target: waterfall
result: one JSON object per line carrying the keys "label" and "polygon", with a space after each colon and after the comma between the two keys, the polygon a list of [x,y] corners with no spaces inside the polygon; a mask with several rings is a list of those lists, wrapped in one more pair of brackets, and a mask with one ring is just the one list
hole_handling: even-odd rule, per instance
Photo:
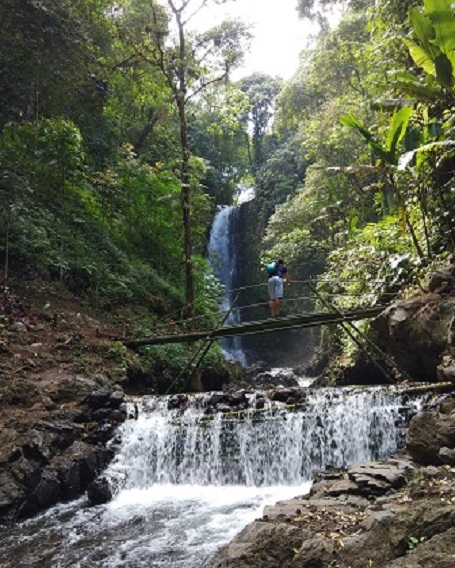
{"label": "waterfall", "polygon": [[169,411],[165,398],[151,410],[145,398],[138,420],[126,422],[122,430],[123,447],[110,471],[111,480],[121,489],[146,488],[155,484],[194,485],[297,486],[313,478],[315,472],[328,466],[345,467],[358,462],[377,459],[395,453],[402,442],[403,422],[400,397],[377,390],[342,392],[335,390],[315,391],[307,396],[304,408],[291,412],[284,404],[269,401],[268,406],[259,412],[251,409],[240,413],[207,415],[203,397],[195,399],[185,411]]}
{"label": "waterfall", "polygon": [[[231,306],[234,300],[233,288],[236,269],[236,260],[234,236],[232,229],[232,222],[237,208],[230,206],[226,206],[219,209],[212,226],[209,242],[209,259],[215,274],[224,288],[224,294],[220,308],[226,312]],[[241,346],[241,338],[239,337],[221,339],[221,345],[225,358],[236,361],[246,365],[246,358]],[[226,324],[241,322],[240,314],[238,310],[234,310],[229,314]]]}
{"label": "waterfall", "polygon": [[[0,545],[1,567],[36,566],[51,568],[63,566],[109,568],[202,568],[220,545],[227,543],[247,524],[262,515],[264,506],[307,493],[315,472],[328,465],[342,466],[387,456],[401,447],[406,423],[413,405],[398,393],[393,395],[382,389],[309,390],[303,406],[293,410],[280,403],[267,401],[264,409],[224,414],[209,414],[208,398],[198,394],[189,400],[185,410],[168,410],[170,399],[146,397],[139,404],[138,420],[130,419],[121,426],[116,457],[104,474],[111,482],[116,495],[109,504],[89,507],[84,499],[62,504],[21,524],[3,530]],[[258,400],[252,392],[248,406],[254,409]]]}

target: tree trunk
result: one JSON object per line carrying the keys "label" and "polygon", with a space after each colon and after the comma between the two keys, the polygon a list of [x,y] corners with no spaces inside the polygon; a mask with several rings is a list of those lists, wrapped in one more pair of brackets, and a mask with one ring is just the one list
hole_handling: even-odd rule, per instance
{"label": "tree trunk", "polygon": [[[181,198],[183,222],[184,255],[185,263],[186,289],[186,317],[191,320],[194,316],[194,282],[192,258],[191,204],[190,171],[190,156],[188,140],[188,132],[186,110],[186,98],[187,90],[185,65],[186,47],[184,29],[184,25],[181,19],[181,14],[174,11],[179,32],[179,54],[178,77],[178,86],[175,92],[176,103],[178,110],[180,133],[181,157]],[[190,321],[191,328],[194,323]]]}
{"label": "tree trunk", "polygon": [[[186,99],[187,91],[185,61],[186,51],[184,28],[180,13],[175,13],[179,32],[179,49],[180,63],[178,69],[178,88],[175,94],[178,111],[180,131],[181,159],[181,195],[183,226],[185,273],[186,318],[188,319],[190,331],[194,329],[194,280],[192,250],[191,203],[190,170],[190,155],[188,139],[188,131],[186,111]],[[191,376],[190,390],[200,393],[203,389],[200,374],[197,369]],[[191,341],[190,346],[192,355],[196,353],[197,345]]]}

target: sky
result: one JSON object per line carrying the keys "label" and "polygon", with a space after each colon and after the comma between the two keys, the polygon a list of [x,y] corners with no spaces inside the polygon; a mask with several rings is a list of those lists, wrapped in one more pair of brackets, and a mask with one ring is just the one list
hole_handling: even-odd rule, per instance
{"label": "sky", "polygon": [[256,71],[283,78],[288,79],[294,74],[298,66],[299,53],[307,46],[311,35],[315,30],[307,21],[303,21],[298,18],[296,10],[297,0],[235,0],[224,5],[206,8],[198,14],[197,23],[201,28],[213,26],[227,17],[233,17],[254,25],[252,31],[255,37],[252,42],[250,52],[246,55],[244,66],[235,73],[234,79],[239,79]]}

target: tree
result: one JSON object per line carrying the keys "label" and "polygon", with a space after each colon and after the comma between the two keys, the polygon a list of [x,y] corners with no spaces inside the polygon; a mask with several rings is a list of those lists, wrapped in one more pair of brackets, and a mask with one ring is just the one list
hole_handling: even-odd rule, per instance
{"label": "tree", "polygon": [[240,89],[245,92],[249,100],[250,106],[246,119],[250,124],[252,129],[253,149],[254,153],[252,159],[253,164],[256,168],[264,161],[263,148],[264,137],[271,127],[271,123],[274,115],[275,105],[275,100],[281,88],[281,80],[262,73],[255,73],[240,82]]}
{"label": "tree", "polygon": [[28,120],[56,115],[70,116],[79,100],[79,94],[85,99],[96,94],[99,85],[95,79],[99,76],[100,66],[98,56],[108,51],[110,43],[109,32],[110,22],[104,15],[110,0],[82,0],[75,2],[64,0],[57,2],[53,0],[3,0],[0,7],[0,126],[12,120]]}
{"label": "tree", "polygon": [[[189,32],[189,25],[194,15],[210,3],[210,0],[166,0],[167,11],[153,1],[148,2],[151,18],[143,33],[141,43],[134,42],[133,46],[135,53],[161,72],[165,78],[172,93],[179,121],[181,162],[180,166],[182,215],[186,281],[186,313],[190,320],[194,314],[194,289],[192,227],[192,213],[190,171],[190,149],[188,135],[188,102],[209,86],[222,81],[228,77],[230,72],[240,61],[243,55],[242,42],[249,37],[246,27],[241,22],[227,21],[203,33],[198,34]],[[217,4],[222,4],[228,0],[212,0]],[[174,33],[169,32],[173,27]]]}

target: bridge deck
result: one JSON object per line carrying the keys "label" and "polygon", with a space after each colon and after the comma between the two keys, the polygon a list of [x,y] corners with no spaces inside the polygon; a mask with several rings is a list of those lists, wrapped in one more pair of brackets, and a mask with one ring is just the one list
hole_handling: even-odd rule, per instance
{"label": "bridge deck", "polygon": [[156,335],[139,339],[124,341],[125,346],[135,349],[142,346],[175,343],[187,343],[199,341],[209,341],[229,337],[299,328],[303,328],[341,323],[347,321],[361,320],[374,317],[384,310],[385,306],[372,307],[337,313],[329,313],[325,312],[274,318],[225,326],[217,329],[211,330],[194,331],[182,334]]}

